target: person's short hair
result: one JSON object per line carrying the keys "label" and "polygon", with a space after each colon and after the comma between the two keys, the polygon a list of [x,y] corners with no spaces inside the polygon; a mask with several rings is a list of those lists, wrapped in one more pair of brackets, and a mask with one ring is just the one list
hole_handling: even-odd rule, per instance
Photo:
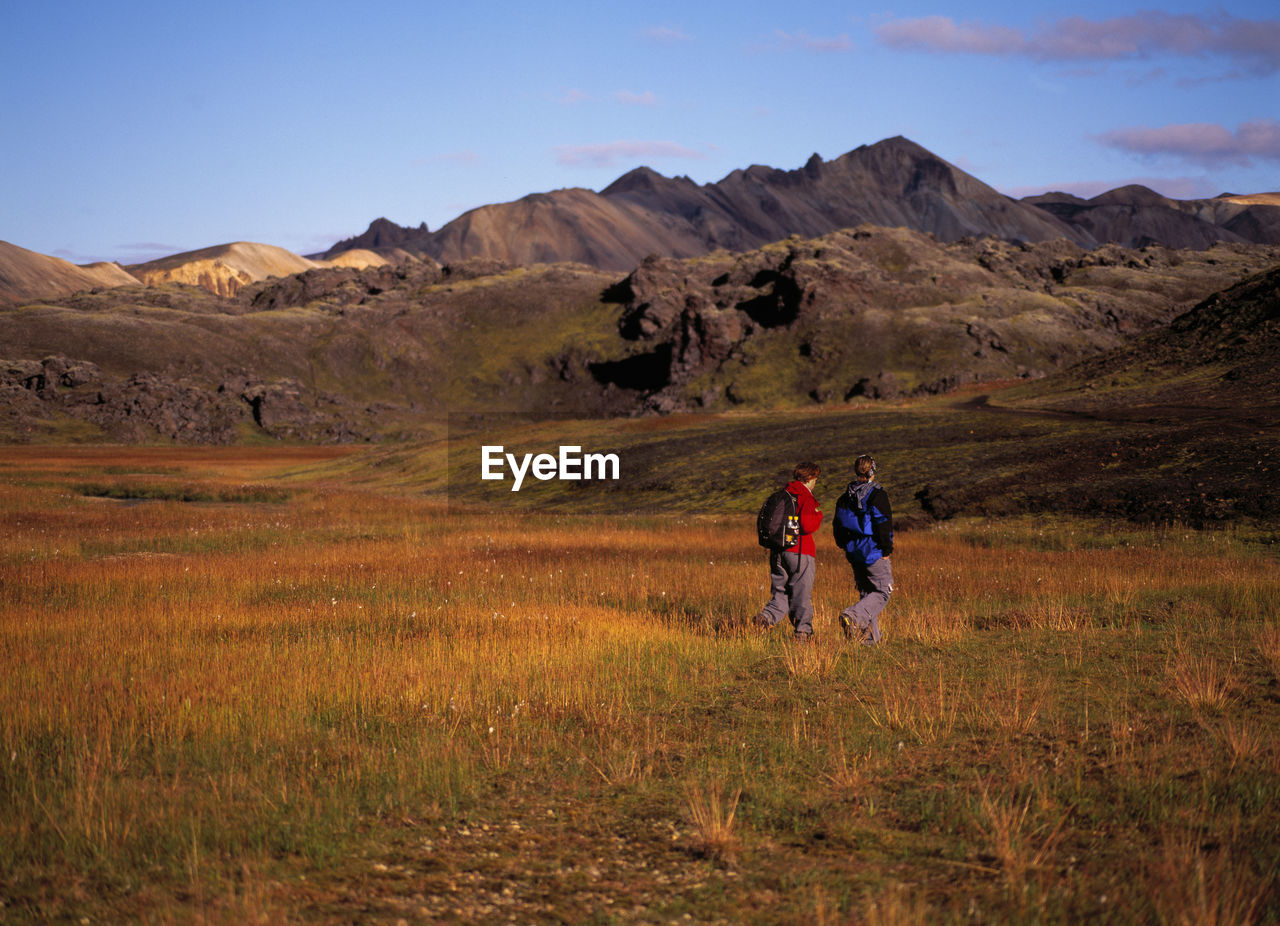
{"label": "person's short hair", "polygon": [[865,481],[869,481],[874,477],[876,470],[876,463],[872,456],[868,454],[864,454],[855,459],[854,470],[857,477]]}
{"label": "person's short hair", "polygon": [[817,463],[809,461],[801,461],[794,467],[793,477],[796,481],[807,482],[811,479],[817,477],[820,473],[820,467]]}

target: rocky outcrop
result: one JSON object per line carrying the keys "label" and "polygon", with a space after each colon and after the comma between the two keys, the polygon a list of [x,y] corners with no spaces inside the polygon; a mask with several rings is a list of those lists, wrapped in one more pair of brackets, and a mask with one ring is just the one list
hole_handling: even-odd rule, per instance
{"label": "rocky outcrop", "polygon": [[[1197,260],[1163,249],[1128,250],[1110,244],[1092,251],[1062,240],[1032,245],[985,239],[947,244],[910,232],[868,226],[808,240],[794,238],[744,255],[681,261],[651,256],[606,293],[619,303],[618,332],[637,347],[627,359],[591,366],[591,375],[604,386],[638,391],[644,409],[667,412],[743,402],[757,404],[779,394],[804,394],[818,402],[895,398],[946,392],[974,382],[1037,378],[1080,359],[1113,348],[1129,335],[1159,326],[1214,285],[1195,283],[1203,273],[1211,276],[1222,251]],[[1187,291],[1162,289],[1141,294],[1127,287],[1148,285],[1184,274]],[[1257,255],[1260,266],[1280,258],[1277,251]]]}
{"label": "rocky outcrop", "polygon": [[[1162,391],[1170,402],[1191,402],[1213,405],[1212,398],[1199,393],[1234,395],[1244,391],[1249,397],[1247,404],[1262,415],[1273,414],[1276,398],[1280,393],[1280,266],[1267,272],[1254,275],[1221,292],[1215,293],[1171,321],[1166,328],[1139,338],[1110,353],[1091,360],[1071,372],[1088,384],[1112,381],[1120,382],[1169,381]],[[1123,391],[1111,397],[1113,401],[1124,401]]]}
{"label": "rocky outcrop", "polygon": [[270,310],[304,305],[319,301],[340,305],[358,304],[395,286],[402,278],[388,264],[378,268],[364,269],[347,268],[312,270],[279,279],[270,280],[245,293],[249,304],[256,310]]}
{"label": "rocky outcrop", "polygon": [[416,229],[403,227],[385,218],[378,218],[371,222],[367,230],[362,234],[338,242],[321,256],[326,259],[333,259],[344,252],[360,249],[371,251],[379,254],[401,250],[420,250],[430,234],[426,222],[421,223]]}
{"label": "rocky outcrop", "polygon": [[333,396],[312,393],[293,379],[266,381],[249,374],[232,377],[216,389],[146,370],[124,377],[106,376],[96,364],[54,355],[41,360],[0,360],[0,391],[12,434],[19,438],[43,431],[54,418],[77,419],[96,428],[102,438],[114,441],[140,443],[164,440],[184,444],[218,445],[235,443],[253,430],[274,438],[346,443],[371,437],[358,428],[358,407]]}

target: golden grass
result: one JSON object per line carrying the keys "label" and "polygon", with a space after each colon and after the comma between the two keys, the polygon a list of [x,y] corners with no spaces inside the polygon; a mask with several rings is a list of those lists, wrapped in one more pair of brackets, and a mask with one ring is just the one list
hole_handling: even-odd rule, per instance
{"label": "golden grass", "polygon": [[[1222,571],[1187,571],[1187,550],[1211,541],[1149,532],[1131,544],[1085,532],[1045,539],[1023,524],[958,524],[900,535],[894,559],[896,590],[882,618],[886,642],[873,650],[844,645],[834,618],[855,595],[848,567],[819,547],[816,640],[799,648],[784,634],[719,635],[716,628],[757,611],[768,595],[767,570],[746,519],[693,516],[639,518],[450,513],[438,502],[308,482],[296,474],[324,456],[312,451],[92,450],[0,450],[0,890],[31,918],[235,921],[287,917],[289,872],[336,879],[355,846],[366,852],[409,818],[432,830],[464,814],[501,815],[547,791],[611,821],[584,853],[603,853],[610,828],[687,820],[694,853],[738,866],[732,902],[803,919],[765,880],[776,861],[801,881],[827,871],[830,887],[797,893],[813,916],[891,923],[926,921],[955,897],[981,896],[991,918],[1069,920],[1099,913],[1087,897],[1117,896],[1113,868],[1129,882],[1118,891],[1129,920],[1151,919],[1159,880],[1175,870],[1185,906],[1203,917],[1257,916],[1272,855],[1249,848],[1268,825],[1280,744],[1266,697],[1277,667],[1275,560],[1224,542],[1214,552]],[[91,478],[185,484],[287,486],[278,501],[132,502],[85,498],[74,489]],[[1152,833],[1175,840],[1193,824],[1225,848],[1142,863]],[[1050,891],[1047,872],[1095,866]],[[969,855],[975,829],[997,867]],[[1033,885],[1029,907],[1009,900],[1018,885]],[[888,886],[909,881],[930,887],[908,896]],[[47,886],[80,882],[79,895]]]}

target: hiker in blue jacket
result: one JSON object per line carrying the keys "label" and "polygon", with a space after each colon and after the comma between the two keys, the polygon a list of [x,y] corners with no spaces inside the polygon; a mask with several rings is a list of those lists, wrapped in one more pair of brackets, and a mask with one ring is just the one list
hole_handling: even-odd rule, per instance
{"label": "hiker in blue jacket", "polygon": [[881,637],[879,615],[887,603],[893,588],[890,558],[893,548],[892,514],[887,494],[875,479],[876,463],[870,455],[864,454],[856,459],[854,466],[855,478],[838,501],[833,521],[833,530],[836,543],[844,552],[853,571],[860,599],[840,614],[840,625],[846,637],[868,645],[879,644]]}

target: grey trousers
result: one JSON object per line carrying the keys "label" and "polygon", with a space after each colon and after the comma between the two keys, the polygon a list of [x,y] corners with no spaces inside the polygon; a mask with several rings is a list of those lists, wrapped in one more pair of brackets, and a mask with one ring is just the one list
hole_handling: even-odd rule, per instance
{"label": "grey trousers", "polygon": [[789,617],[797,637],[809,638],[813,631],[812,623],[813,613],[811,599],[816,563],[813,556],[789,552],[772,552],[769,559],[772,597],[756,618],[756,623],[766,628],[773,627],[785,617]]}
{"label": "grey trousers", "polygon": [[849,561],[853,570],[860,599],[841,613],[840,622],[847,636],[855,636],[855,631],[859,632],[864,642],[878,644],[881,638],[879,615],[887,603],[893,590],[892,572],[890,558],[882,558],[868,566],[850,557]]}

